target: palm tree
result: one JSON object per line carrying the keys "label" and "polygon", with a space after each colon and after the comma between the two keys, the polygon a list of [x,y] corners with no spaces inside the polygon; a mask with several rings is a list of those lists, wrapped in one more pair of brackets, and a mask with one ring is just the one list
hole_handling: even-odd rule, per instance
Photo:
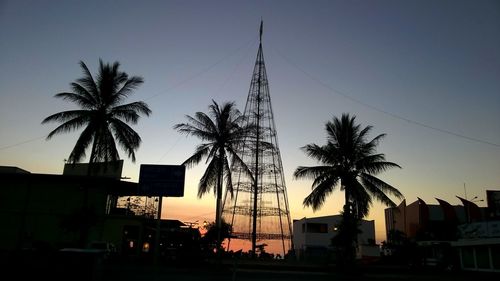
{"label": "palm tree", "polygon": [[[198,188],[198,197],[200,198],[207,193],[213,188],[216,196],[216,218],[215,222],[218,229],[221,229],[222,197],[223,178],[225,178],[226,184],[226,188],[232,196],[233,189],[232,185],[230,164],[240,166],[250,175],[248,168],[236,152],[237,147],[245,140],[251,130],[250,126],[242,127],[241,125],[244,117],[236,108],[234,102],[227,102],[219,106],[214,100],[209,107],[209,113],[197,112],[194,117],[187,115],[188,123],[175,124],[174,128],[183,134],[195,136],[201,139],[203,143],[197,146],[193,155],[184,161],[183,165],[190,167],[200,163],[204,157],[208,165],[203,175],[200,180]],[[218,232],[218,244],[220,240],[220,231]]]}
{"label": "palm tree", "polygon": [[311,194],[304,199],[303,204],[317,210],[324,204],[327,196],[337,189],[344,191],[345,201],[341,223],[343,227],[339,229],[336,239],[332,240],[337,246],[338,254],[342,256],[339,262],[345,265],[353,265],[357,240],[359,220],[368,214],[373,198],[391,207],[396,207],[395,203],[389,198],[388,194],[400,198],[404,197],[397,189],[376,177],[376,175],[390,168],[402,168],[394,163],[385,161],[385,154],[376,153],[376,147],[385,134],[380,134],[371,140],[367,139],[372,127],[368,126],[364,128],[355,123],[355,116],[351,117],[344,113],[340,119],[334,117],[332,121],[326,122],[327,140],[326,145],[309,144],[302,148],[308,156],[317,160],[322,165],[310,167],[298,167],[294,173],[294,178],[307,178],[313,180]]}
{"label": "palm tree", "polygon": [[319,209],[325,201],[326,197],[338,188],[345,193],[344,213],[360,219],[367,215],[373,198],[391,207],[396,207],[395,203],[389,198],[387,194],[395,196],[400,199],[404,196],[395,188],[375,176],[381,172],[391,168],[401,168],[398,164],[385,161],[385,154],[376,153],[376,147],[385,134],[380,134],[368,142],[367,138],[372,126],[363,128],[355,123],[355,116],[351,117],[347,114],[343,114],[341,119],[334,117],[332,121],[326,122],[327,144],[320,146],[316,144],[309,144],[302,148],[308,156],[319,161],[323,165],[310,167],[298,167],[294,173],[294,178],[307,178],[313,180],[312,191],[303,201],[304,206],[310,206],[315,210]]}
{"label": "palm tree", "polygon": [[[119,71],[119,63],[115,61],[113,65],[105,64],[99,59],[99,73],[95,80],[83,61],[79,61],[83,72],[83,76],[70,84],[73,92],[64,92],[56,94],[55,97],[75,103],[80,109],[64,111],[49,116],[43,120],[42,124],[53,122],[62,123],[48,134],[47,140],[58,134],[70,132],[84,127],[68,159],[68,163],[77,163],[86,157],[86,152],[92,143],[87,175],[91,174],[93,163],[102,162],[108,163],[120,160],[115,140],[135,163],[135,153],[141,142],[140,136],[126,123],[137,124],[141,114],[149,116],[151,112],[147,104],[141,101],[123,104],[124,100],[143,82],[142,78],[137,76],[129,77],[126,73]],[[82,221],[88,221],[92,216],[92,210],[88,210],[88,189],[84,188],[82,207]],[[82,222],[80,232],[80,246],[85,246],[90,225]]]}
{"label": "palm tree", "polygon": [[126,123],[137,124],[141,114],[149,116],[151,112],[147,104],[141,101],[123,104],[124,100],[143,82],[143,78],[136,76],[129,77],[126,73],[119,71],[120,64],[116,61],[113,65],[105,64],[99,59],[99,73],[95,80],[83,61],[79,61],[83,72],[83,76],[70,84],[72,92],[57,93],[54,97],[75,103],[80,109],[64,111],[49,116],[43,120],[42,124],[53,122],[62,123],[48,134],[47,140],[58,134],[69,132],[85,127],[79,137],[68,159],[68,163],[76,163],[85,158],[87,149],[92,144],[89,162],[89,175],[91,163],[102,162],[110,162],[119,160],[119,155],[116,145],[116,140],[131,160],[135,163],[135,153],[141,142],[140,136]]}

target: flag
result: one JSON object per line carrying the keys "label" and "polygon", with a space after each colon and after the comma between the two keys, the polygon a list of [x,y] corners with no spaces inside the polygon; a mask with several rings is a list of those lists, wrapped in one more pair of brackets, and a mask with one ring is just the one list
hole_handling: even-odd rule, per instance
{"label": "flag", "polygon": [[406,199],[403,199],[403,200],[397,207],[400,212],[406,208]]}
{"label": "flag", "polygon": [[480,221],[482,220],[482,217],[480,208],[474,203],[458,196],[455,197],[459,198],[464,206],[466,217],[468,223]]}
{"label": "flag", "polygon": [[419,206],[419,221],[421,226],[425,226],[429,220],[429,208],[427,204],[422,199],[417,197]]}
{"label": "flag", "polygon": [[439,203],[443,211],[444,219],[445,221],[450,222],[457,222],[457,216],[454,208],[451,204],[446,201],[436,198],[435,198]]}
{"label": "flag", "polygon": [[406,220],[406,199],[404,199],[397,208],[401,216],[400,217],[402,216],[402,230],[405,234],[407,233]]}

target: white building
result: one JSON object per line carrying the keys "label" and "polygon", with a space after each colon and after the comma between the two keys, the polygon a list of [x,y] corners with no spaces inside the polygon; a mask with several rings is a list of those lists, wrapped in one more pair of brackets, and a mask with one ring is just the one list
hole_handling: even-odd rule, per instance
{"label": "white building", "polygon": [[[326,253],[331,246],[331,239],[338,233],[337,226],[343,217],[340,215],[329,216],[305,218],[293,221],[293,246],[296,254],[299,259],[303,259],[306,255],[311,256],[319,256]],[[375,221],[361,220],[360,232],[358,236],[358,242],[359,246],[358,251],[358,258],[367,257],[376,257],[380,256],[380,251],[378,245],[375,244]]]}

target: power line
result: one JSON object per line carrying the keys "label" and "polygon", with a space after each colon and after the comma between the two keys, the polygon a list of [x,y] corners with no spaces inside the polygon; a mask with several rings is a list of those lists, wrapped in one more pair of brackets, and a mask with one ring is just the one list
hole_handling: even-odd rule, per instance
{"label": "power line", "polygon": [[185,79],[177,83],[170,88],[164,91],[149,97],[144,100],[147,101],[159,96],[179,87],[192,80],[198,77],[207,72],[224,61],[228,58],[234,55],[240,51],[242,49],[246,47],[252,43],[255,42],[255,39],[251,39],[243,44],[234,51],[224,56],[212,64],[191,75]]}
{"label": "power line", "polygon": [[0,146],[0,150],[3,150],[8,149],[13,147],[18,146],[32,142],[39,140],[46,137],[47,136],[41,136],[36,138],[30,139],[16,143],[9,145],[1,147]]}
{"label": "power line", "polygon": [[181,137],[185,137],[183,135],[179,135],[179,136],[172,146],[164,153],[156,163],[159,163],[178,143],[180,141]]}
{"label": "power line", "polygon": [[[188,82],[198,77],[207,72],[224,61],[228,58],[234,55],[244,48],[255,42],[257,40],[254,38],[247,41],[239,47],[234,51],[224,56],[212,64],[206,67],[195,73],[166,90],[158,93],[145,99],[147,101],[166,93],[174,89],[179,87]],[[0,150],[3,150],[18,146],[32,142],[46,137],[47,136],[42,136],[36,138],[30,139],[12,144],[6,146],[0,147]],[[168,153],[171,149],[166,152],[158,162]]]}
{"label": "power line", "polygon": [[304,74],[313,81],[316,82],[329,90],[335,94],[339,95],[356,103],[362,105],[375,111],[384,114],[393,118],[401,120],[411,124],[426,128],[446,134],[476,142],[492,146],[499,148],[500,144],[484,140],[453,132],[452,131],[436,127],[417,121],[395,114],[366,103],[347,94],[334,88],[328,84],[319,79],[315,77],[293,62],[286,56],[277,50],[273,49],[276,53],[282,57],[288,63],[297,69]]}
{"label": "power line", "polygon": [[[249,46],[251,45],[250,42],[255,42],[255,40],[251,39],[253,40],[248,41],[243,45],[241,46],[235,51],[229,55],[222,58],[213,64],[209,66],[203,70],[190,76],[188,80],[184,80],[180,82],[167,91],[169,91],[175,88],[180,86],[186,82],[191,79],[193,79],[216,66],[217,65],[227,58],[239,52],[243,48],[247,47],[247,50],[250,50]],[[226,78],[221,85],[217,91],[218,92],[228,83],[231,77],[233,77],[236,70],[240,65],[243,61],[245,57],[245,54],[237,63],[233,70],[231,72]],[[159,163],[178,143],[183,135],[179,135],[179,136],[175,142],[159,159],[156,163]],[[151,99],[159,95],[158,93],[157,95],[153,96],[147,99]]]}

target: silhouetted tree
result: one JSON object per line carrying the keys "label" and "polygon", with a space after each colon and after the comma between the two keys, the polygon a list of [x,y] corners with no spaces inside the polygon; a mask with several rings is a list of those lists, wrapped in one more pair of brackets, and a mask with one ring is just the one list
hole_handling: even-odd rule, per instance
{"label": "silhouetted tree", "polygon": [[[48,134],[47,140],[58,134],[65,133],[84,128],[68,158],[68,163],[76,163],[85,158],[87,149],[92,145],[89,160],[88,174],[90,175],[93,163],[102,162],[113,162],[119,160],[119,155],[116,145],[116,141],[135,163],[135,153],[141,142],[140,136],[127,123],[136,124],[142,114],[149,116],[151,112],[147,104],[141,101],[124,104],[125,99],[129,97],[136,88],[143,83],[143,79],[137,76],[129,77],[126,73],[119,71],[119,63],[105,64],[99,59],[99,72],[95,80],[83,61],[79,61],[83,72],[83,76],[70,84],[72,91],[59,93],[54,96],[78,105],[80,109],[64,111],[46,117],[41,123],[57,122],[61,124]],[[87,208],[87,189],[85,188],[84,208]]]}
{"label": "silhouetted tree", "polygon": [[331,239],[331,243],[334,247],[336,251],[336,260],[341,267],[352,264],[355,259],[356,255],[356,250],[358,246],[358,242],[355,238],[361,232],[359,228],[360,224],[360,219],[352,216],[350,217],[346,217],[345,218],[346,214],[342,212],[343,219],[336,225],[337,229],[337,234]]}
{"label": "silhouetted tree", "polygon": [[[385,154],[376,153],[376,147],[385,134],[380,134],[371,140],[367,139],[372,127],[368,126],[364,128],[355,123],[355,116],[351,117],[344,113],[340,119],[336,117],[326,123],[327,141],[325,145],[310,144],[301,148],[308,156],[317,160],[321,165],[309,167],[299,166],[294,173],[294,178],[305,178],[314,180],[312,186],[313,191],[304,199],[303,204],[317,210],[324,204],[327,196],[337,189],[344,191],[345,201],[343,212],[344,225],[356,225],[356,221],[367,215],[373,198],[391,207],[396,207],[395,203],[389,198],[387,194],[402,198],[403,196],[397,189],[376,177],[376,175],[388,169],[401,166],[394,163],[385,161]],[[351,238],[357,240],[356,234]],[[356,244],[352,242],[344,245]]]}
{"label": "silhouetted tree", "polygon": [[132,94],[133,90],[143,83],[143,79],[137,76],[129,77],[126,73],[119,71],[119,63],[115,61],[114,65],[106,64],[99,60],[99,72],[95,80],[84,62],[80,60],[80,65],[83,71],[84,76],[71,83],[72,92],[57,93],[54,97],[75,103],[81,109],[60,112],[49,116],[43,120],[42,124],[50,122],[58,122],[62,124],[48,134],[47,139],[51,139],[55,135],[72,131],[85,127],[79,137],[68,159],[68,163],[78,163],[86,156],[86,151],[92,143],[89,163],[117,161],[119,157],[115,138],[131,160],[135,163],[135,153],[141,142],[141,137],[126,123],[137,124],[141,114],[149,116],[151,112],[147,104],[141,101],[123,104],[124,100]]}
{"label": "silhouetted tree", "polygon": [[[222,249],[222,240],[229,238],[232,231],[232,226],[221,219],[221,224],[220,231],[215,222],[209,223],[206,227],[206,231],[201,240],[204,245],[211,250],[216,249]],[[220,239],[218,238],[220,234]]]}
{"label": "silhouetted tree", "polygon": [[[190,167],[200,163],[204,157],[208,165],[199,183],[198,190],[199,199],[213,188],[217,199],[216,206],[216,218],[215,222],[221,229],[222,197],[223,177],[225,178],[226,184],[226,189],[232,194],[233,190],[231,178],[230,160],[232,164],[239,165],[250,175],[248,168],[236,152],[237,147],[242,144],[251,131],[251,127],[241,127],[243,117],[233,102],[227,102],[219,106],[214,100],[209,107],[209,113],[197,112],[194,117],[187,115],[188,122],[175,125],[173,128],[184,134],[195,136],[201,139],[203,143],[197,146],[193,155],[182,163]],[[219,242],[221,241],[219,232]]]}

